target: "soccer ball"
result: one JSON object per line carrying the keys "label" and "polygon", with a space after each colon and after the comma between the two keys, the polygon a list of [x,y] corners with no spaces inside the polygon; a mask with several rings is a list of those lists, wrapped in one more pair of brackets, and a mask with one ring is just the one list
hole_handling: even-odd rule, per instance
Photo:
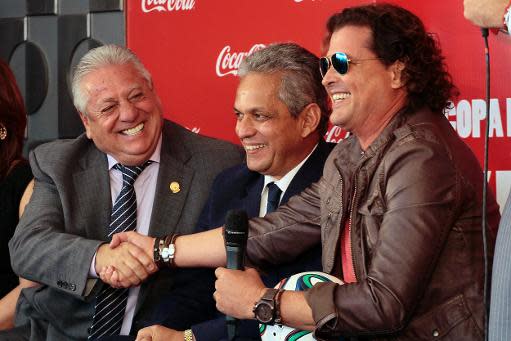
{"label": "soccer ball", "polygon": [[[326,273],[311,271],[309,272],[304,272],[292,275],[288,278],[284,279],[277,284],[274,288],[283,288],[284,290],[303,291],[310,289],[316,284],[322,282],[335,282],[340,284],[344,283],[339,279]],[[259,329],[262,341],[312,341],[317,340],[312,336],[312,332],[295,329],[287,326],[278,324],[273,325],[260,324]]]}

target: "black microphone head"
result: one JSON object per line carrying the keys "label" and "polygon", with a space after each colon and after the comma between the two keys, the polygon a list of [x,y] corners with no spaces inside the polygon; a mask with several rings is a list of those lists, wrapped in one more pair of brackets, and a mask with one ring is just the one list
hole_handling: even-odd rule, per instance
{"label": "black microphone head", "polygon": [[245,245],[248,235],[248,218],[247,213],[243,210],[238,210],[234,209],[228,211],[226,215],[224,232],[224,236],[226,245],[231,246],[238,246]]}

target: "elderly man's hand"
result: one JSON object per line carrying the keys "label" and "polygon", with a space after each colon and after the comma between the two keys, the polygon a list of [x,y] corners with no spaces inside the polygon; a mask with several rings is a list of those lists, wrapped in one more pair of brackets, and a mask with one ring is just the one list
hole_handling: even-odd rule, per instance
{"label": "elderly man's hand", "polygon": [[96,254],[96,261],[95,268],[97,273],[101,275],[107,269],[114,269],[117,273],[114,283],[105,282],[116,287],[130,287],[139,285],[142,282],[151,274],[157,271],[157,268],[150,256],[139,247],[130,243],[124,242],[113,249],[107,244],[100,245]]}
{"label": "elderly man's hand", "polygon": [[254,305],[263,295],[266,289],[256,269],[248,268],[244,271],[238,270],[232,270],[224,268],[217,268],[215,272],[216,277],[214,298],[216,301],[216,306],[218,310],[230,316],[241,319],[254,319],[254,314],[252,310]]}
{"label": "elderly man's hand", "polygon": [[476,25],[489,28],[494,27],[503,27],[503,18],[505,9],[509,3],[509,0],[464,0],[464,17]]}
{"label": "elderly man's hand", "polygon": [[184,341],[184,332],[175,330],[158,325],[152,325],[154,326],[147,327],[140,330],[137,335],[136,341]]}

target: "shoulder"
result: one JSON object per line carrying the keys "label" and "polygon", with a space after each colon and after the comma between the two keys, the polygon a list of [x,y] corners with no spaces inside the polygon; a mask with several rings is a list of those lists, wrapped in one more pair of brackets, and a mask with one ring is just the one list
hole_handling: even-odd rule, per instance
{"label": "shoulder", "polygon": [[205,170],[210,169],[218,171],[242,162],[244,158],[243,150],[238,146],[229,142],[196,134],[177,124],[169,121],[164,121],[162,153],[166,151],[176,159],[192,167],[203,167]]}
{"label": "shoulder", "polygon": [[186,145],[188,149],[195,151],[195,150],[218,151],[218,152],[225,151],[240,154],[242,151],[240,147],[229,142],[214,138],[200,135],[189,130],[171,121],[165,120],[164,123],[164,137],[172,143],[180,143]]}
{"label": "shoulder", "polygon": [[256,172],[250,171],[245,163],[242,163],[228,168],[219,173],[214,180],[213,187],[219,190],[224,189],[231,187],[242,187],[244,188],[253,181],[256,181],[261,175]]}
{"label": "shoulder", "polygon": [[61,139],[39,145],[30,153],[42,160],[44,159],[47,163],[53,163],[61,161],[71,161],[69,158],[81,155],[85,150],[90,149],[93,143],[83,134],[75,139]]}
{"label": "shoulder", "polygon": [[98,160],[102,160],[106,162],[106,155],[97,149],[92,141],[83,134],[74,139],[57,140],[40,145],[30,152],[29,159],[32,170],[35,176],[39,175],[39,171],[46,173],[62,173],[63,175],[71,173],[74,169],[92,166],[88,162],[95,162]]}

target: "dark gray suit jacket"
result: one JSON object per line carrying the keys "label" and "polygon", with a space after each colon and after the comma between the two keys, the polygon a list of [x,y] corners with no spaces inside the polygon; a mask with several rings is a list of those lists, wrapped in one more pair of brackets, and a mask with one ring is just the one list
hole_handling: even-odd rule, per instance
{"label": "dark gray suit jacket", "polygon": [[[31,325],[31,340],[65,340],[86,338],[92,319],[94,299],[103,282],[87,278],[93,256],[100,244],[107,240],[106,229],[110,221],[111,199],[107,158],[92,142],[83,135],[74,140],[62,140],[40,146],[29,156],[36,181],[33,196],[9,244],[13,268],[22,277],[42,283],[41,287],[24,289],[18,303],[16,325]],[[225,168],[241,162],[243,154],[239,148],[229,143],[197,135],[173,123],[165,121],[163,132],[160,165],[149,233],[152,237],[174,232],[191,233],[208,196],[209,188],[216,175]],[[132,330],[137,330],[160,295],[171,288],[173,280],[166,272],[159,272],[143,284],[138,299]],[[177,194],[169,190],[170,182],[179,182],[180,190]]]}

